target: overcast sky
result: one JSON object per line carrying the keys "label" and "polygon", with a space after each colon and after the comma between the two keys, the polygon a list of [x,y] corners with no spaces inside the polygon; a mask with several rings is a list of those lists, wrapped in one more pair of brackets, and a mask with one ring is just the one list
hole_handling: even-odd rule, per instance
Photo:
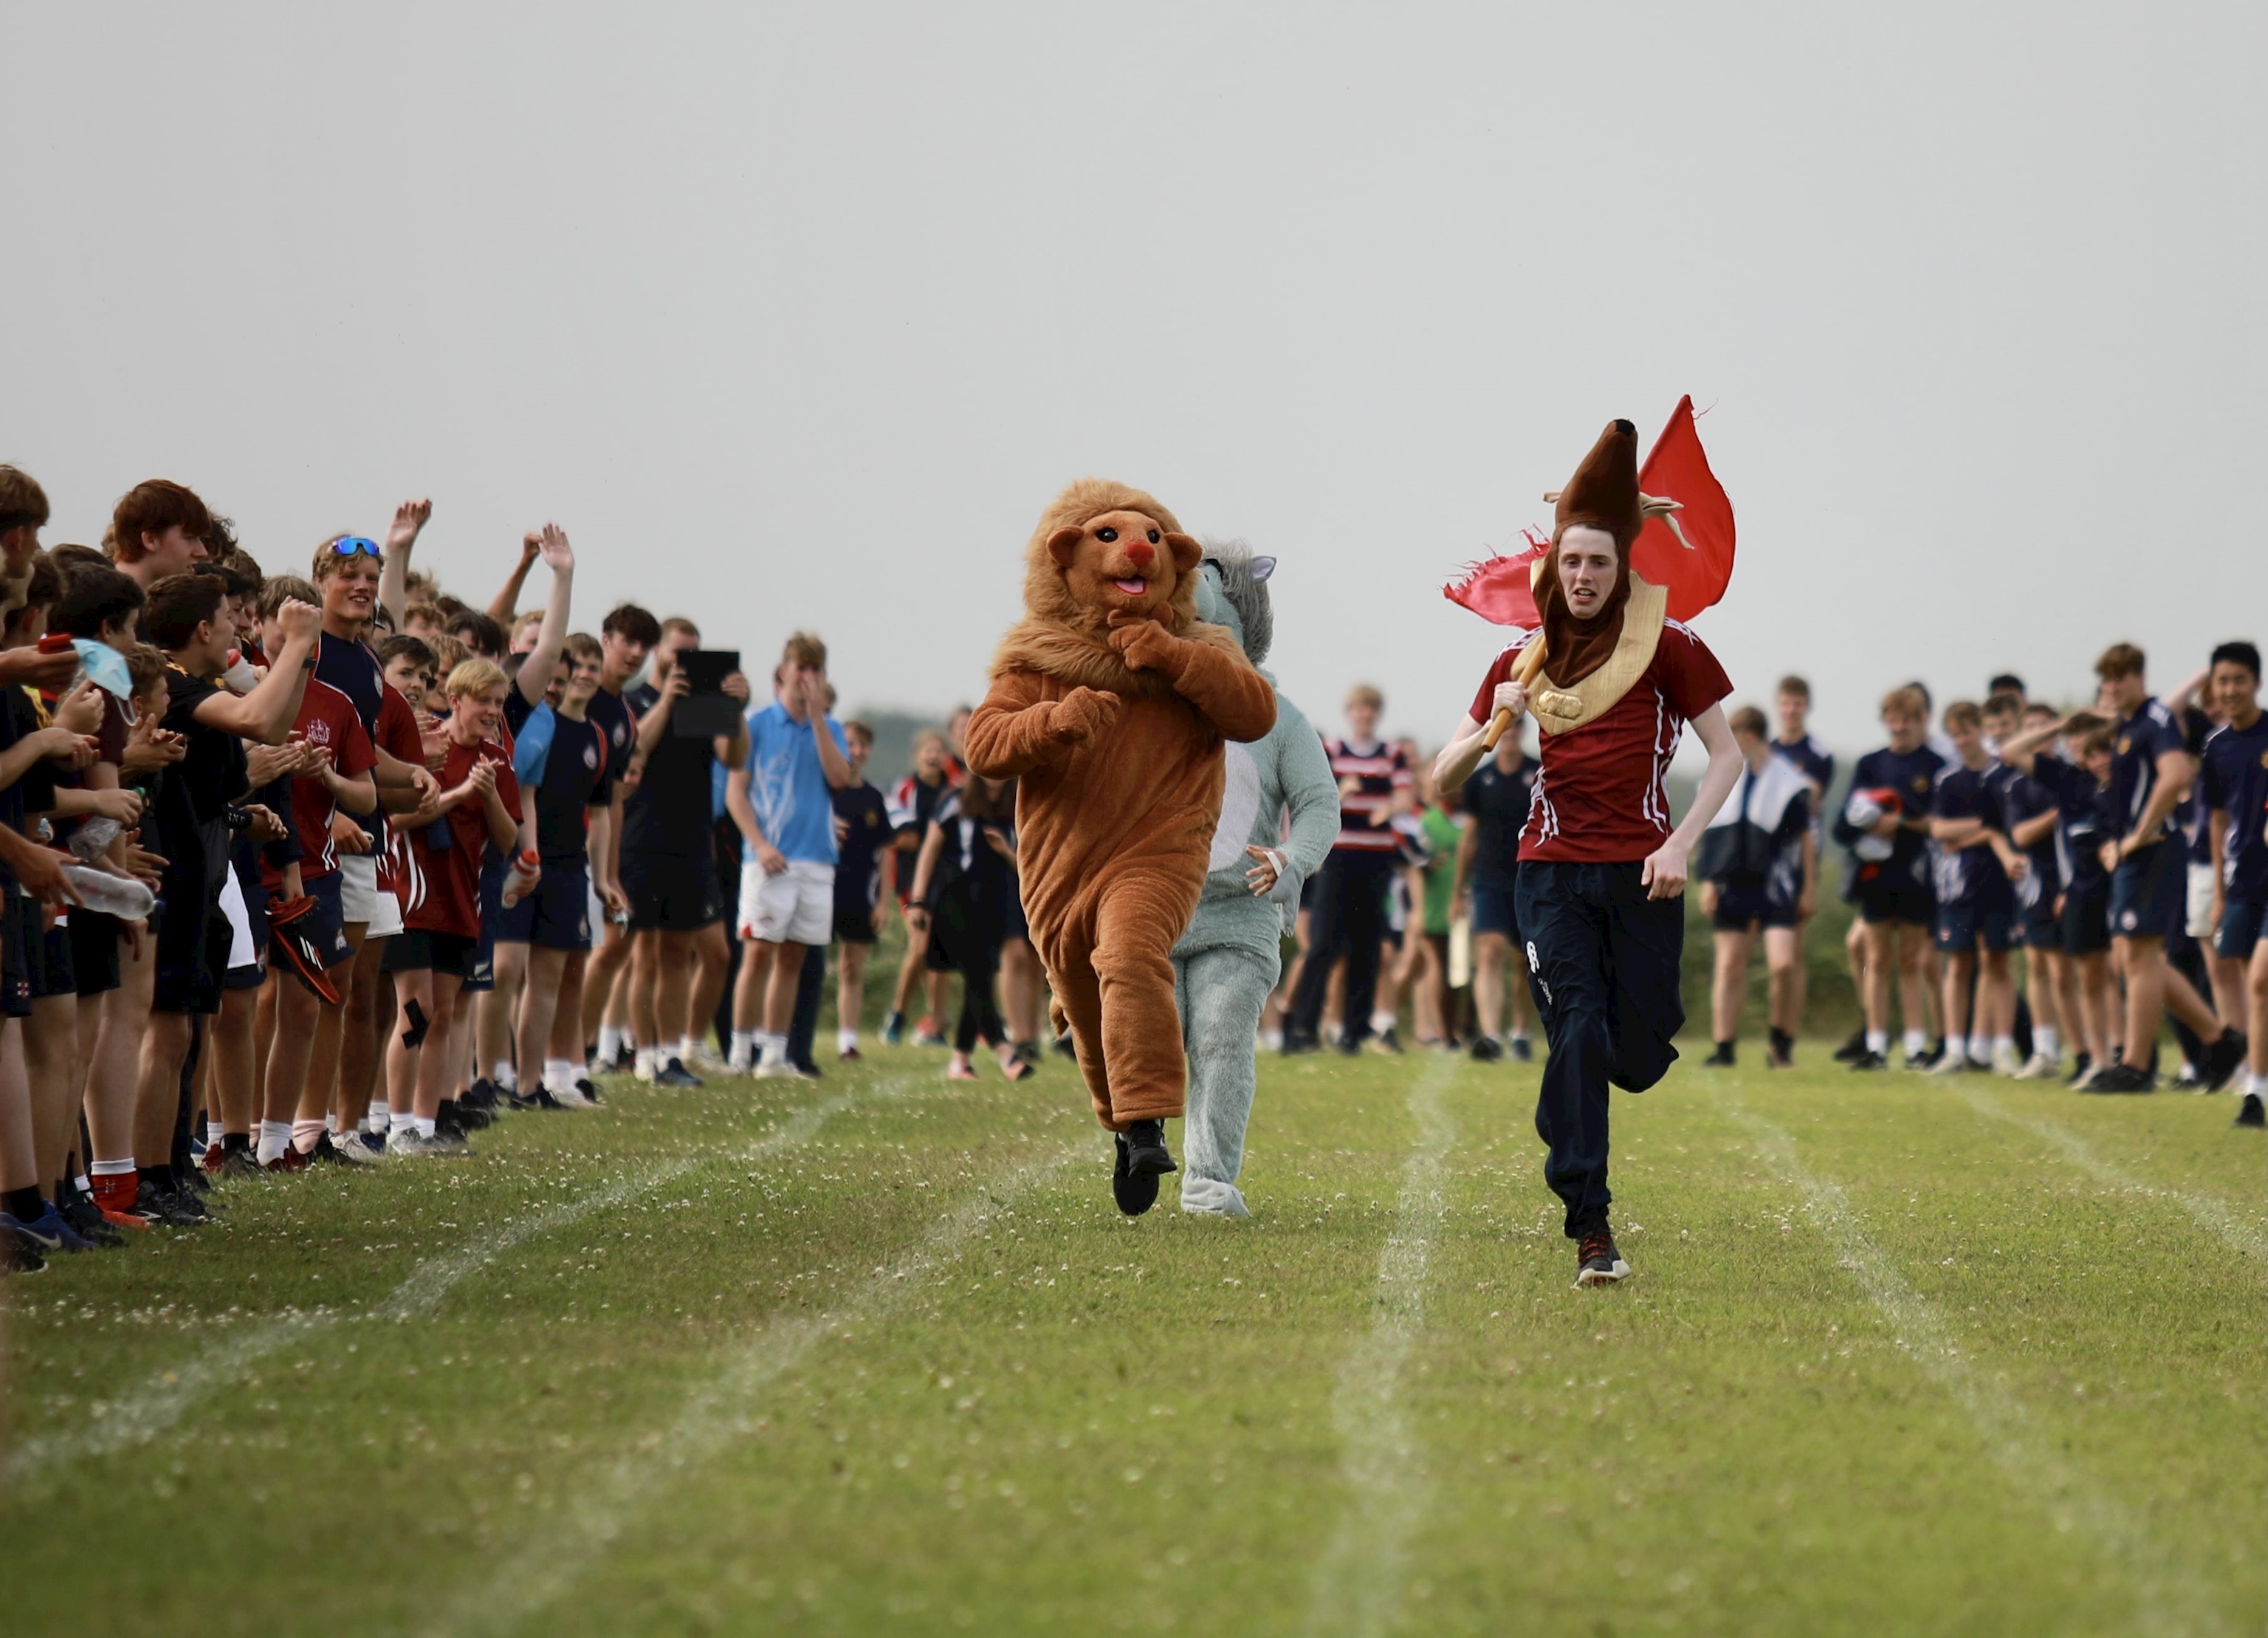
{"label": "overcast sky", "polygon": [[930,707],[979,693],[1034,519],[1063,482],[1091,471],[1148,487],[1197,533],[1240,534],[1279,557],[1277,668],[1288,692],[1326,721],[1353,680],[1384,687],[1389,727],[1438,741],[1458,719],[1501,637],[1439,594],[1457,563],[1515,539],[1612,416],[1653,433],[1686,391],[1741,528],[1727,600],[1697,623],[1749,699],[1789,668],[1813,677],[1828,738],[1858,749],[1884,686],[1920,674],[1944,701],[2008,666],[2051,695],[2080,693],[2103,644],[2138,639],[2166,682],[2227,635],[2268,636],[2261,487],[2268,6],[2243,4],[1489,7],[1237,6],[635,7],[10,7],[0,144],[9,224],[0,454],[40,477],[56,506],[48,541],[95,541],[119,492],[151,475],[190,483],[274,570],[340,528],[379,534],[400,497],[436,499],[420,562],[485,603],[532,524],[556,518],[582,555],[578,624],[631,595],[767,662],[792,627],[821,631],[848,705]]}

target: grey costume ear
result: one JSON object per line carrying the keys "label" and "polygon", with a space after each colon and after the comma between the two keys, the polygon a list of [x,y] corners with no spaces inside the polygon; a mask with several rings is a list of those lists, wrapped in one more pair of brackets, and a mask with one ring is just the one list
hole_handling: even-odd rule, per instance
{"label": "grey costume ear", "polygon": [[1269,579],[1277,565],[1277,559],[1271,556],[1256,556],[1250,560],[1249,571],[1252,578],[1256,582],[1264,583]]}

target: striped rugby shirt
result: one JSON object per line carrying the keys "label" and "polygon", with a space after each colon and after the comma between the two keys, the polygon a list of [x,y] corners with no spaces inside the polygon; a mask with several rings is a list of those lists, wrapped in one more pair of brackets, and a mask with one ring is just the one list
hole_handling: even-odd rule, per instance
{"label": "striped rugby shirt", "polygon": [[[1351,852],[1393,853],[1401,844],[1392,821],[1395,798],[1414,789],[1413,775],[1399,746],[1378,740],[1361,746],[1350,740],[1325,739],[1324,747],[1333,778],[1341,786],[1341,825],[1334,849]],[[1346,794],[1344,781],[1350,778],[1359,781],[1359,792]]]}

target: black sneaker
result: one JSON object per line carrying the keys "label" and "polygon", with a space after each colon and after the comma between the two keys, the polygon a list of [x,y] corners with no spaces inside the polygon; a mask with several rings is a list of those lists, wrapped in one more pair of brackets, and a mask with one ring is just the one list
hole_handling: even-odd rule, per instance
{"label": "black sneaker", "polygon": [[666,1059],[662,1068],[655,1074],[652,1084],[660,1087],[685,1088],[699,1088],[705,1085],[705,1081],[684,1068],[679,1057],[672,1056]]}
{"label": "black sneaker", "polygon": [[1705,1066],[1730,1067],[1736,1066],[1734,1046],[1732,1042],[1717,1042],[1711,1054],[1702,1061]]}
{"label": "black sneaker", "polygon": [[2245,1062],[2249,1044],[2246,1034],[2232,1027],[2225,1029],[2220,1037],[2206,1048],[2205,1059],[2201,1078],[2205,1090],[2209,1093],[2222,1090],[2235,1074]]}
{"label": "black sneaker", "polygon": [[1014,1043],[1013,1052],[1015,1059],[1035,1069],[1041,1067],[1044,1061],[1043,1051],[1039,1042],[1035,1040]]}
{"label": "black sneaker", "polygon": [[1508,1045],[1511,1055],[1514,1060],[1524,1063],[1534,1061],[1534,1051],[1529,1037],[1525,1035],[1515,1035],[1509,1038]]}
{"label": "black sneaker", "polygon": [[1504,1056],[1504,1049],[1497,1040],[1486,1035],[1479,1035],[1475,1037],[1469,1049],[1469,1057],[1476,1062],[1497,1062]]}
{"label": "black sneaker", "polygon": [[1870,1050],[1849,1063],[1849,1068],[1854,1072],[1878,1072],[1888,1071],[1890,1067],[1890,1061],[1886,1054]]}
{"label": "black sneaker", "polygon": [[198,1227],[213,1221],[211,1214],[197,1199],[169,1185],[153,1182],[145,1176],[138,1187],[135,1213],[151,1221],[168,1223],[179,1227]]}
{"label": "black sneaker", "polygon": [[1288,1029],[1285,1032],[1281,1053],[1285,1057],[1318,1052],[1321,1049],[1321,1044],[1315,1037]]}
{"label": "black sneaker", "polygon": [[2090,1054],[2081,1052],[2076,1055],[2073,1074],[2064,1083],[2066,1089],[2082,1089],[2094,1072],[2095,1063]]}
{"label": "black sneaker", "polygon": [[125,1235],[110,1223],[90,1197],[71,1187],[65,1190],[65,1198],[58,1207],[66,1222],[82,1237],[99,1246],[107,1248],[124,1243]]}
{"label": "black sneaker", "polygon": [[475,1079],[469,1088],[457,1100],[460,1105],[494,1114],[502,1100],[495,1083],[485,1076]]}
{"label": "black sneaker", "polygon": [[1078,1060],[1075,1039],[1068,1030],[1056,1037],[1053,1044],[1055,1051],[1063,1058],[1074,1063]]}
{"label": "black sneaker", "polygon": [[1125,1133],[1113,1133],[1114,1165],[1111,1184],[1115,1202],[1123,1214],[1130,1217],[1145,1214],[1155,1204],[1159,1184],[1155,1174],[1138,1176],[1131,1170],[1130,1148]]}
{"label": "black sneaker", "polygon": [[1404,1050],[1396,1028],[1390,1027],[1371,1037],[1371,1044],[1376,1051],[1391,1055],[1401,1055]]}
{"label": "black sneaker", "polygon": [[2083,1091],[2098,1094],[2144,1094],[2155,1092],[2158,1088],[2157,1076],[2148,1071],[2119,1062],[2109,1067],[2095,1076]]}
{"label": "black sneaker", "polygon": [[2257,1128],[2268,1126],[2268,1109],[2264,1109],[2264,1099],[2259,1092],[2248,1092],[2243,1095],[2233,1123],[2235,1126]]}
{"label": "black sneaker", "polygon": [[1583,1236],[1578,1243],[1579,1265],[1576,1284],[1579,1288],[1620,1281],[1631,1273],[1630,1266],[1621,1257],[1609,1231],[1603,1229]]}
{"label": "black sneaker", "polygon": [[1833,1053],[1833,1060],[1837,1062],[1854,1063],[1868,1054],[1865,1031],[1862,1028],[1857,1030]]}
{"label": "black sneaker", "polygon": [[586,1076],[578,1076],[573,1084],[575,1089],[593,1106],[600,1106],[603,1101],[594,1083]]}

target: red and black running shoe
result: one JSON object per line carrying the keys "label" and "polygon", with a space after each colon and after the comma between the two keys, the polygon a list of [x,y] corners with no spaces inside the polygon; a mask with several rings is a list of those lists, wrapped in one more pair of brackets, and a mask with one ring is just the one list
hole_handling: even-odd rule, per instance
{"label": "red and black running shoe", "polygon": [[329,1006],[339,1006],[342,996],[328,976],[324,954],[306,919],[316,906],[313,898],[306,896],[271,906],[269,919],[276,959],[316,996]]}
{"label": "red and black running shoe", "polygon": [[1581,1236],[1579,1242],[1579,1268],[1576,1284],[1580,1287],[1620,1281],[1631,1273],[1630,1266],[1621,1257],[1610,1233],[1603,1229]]}

